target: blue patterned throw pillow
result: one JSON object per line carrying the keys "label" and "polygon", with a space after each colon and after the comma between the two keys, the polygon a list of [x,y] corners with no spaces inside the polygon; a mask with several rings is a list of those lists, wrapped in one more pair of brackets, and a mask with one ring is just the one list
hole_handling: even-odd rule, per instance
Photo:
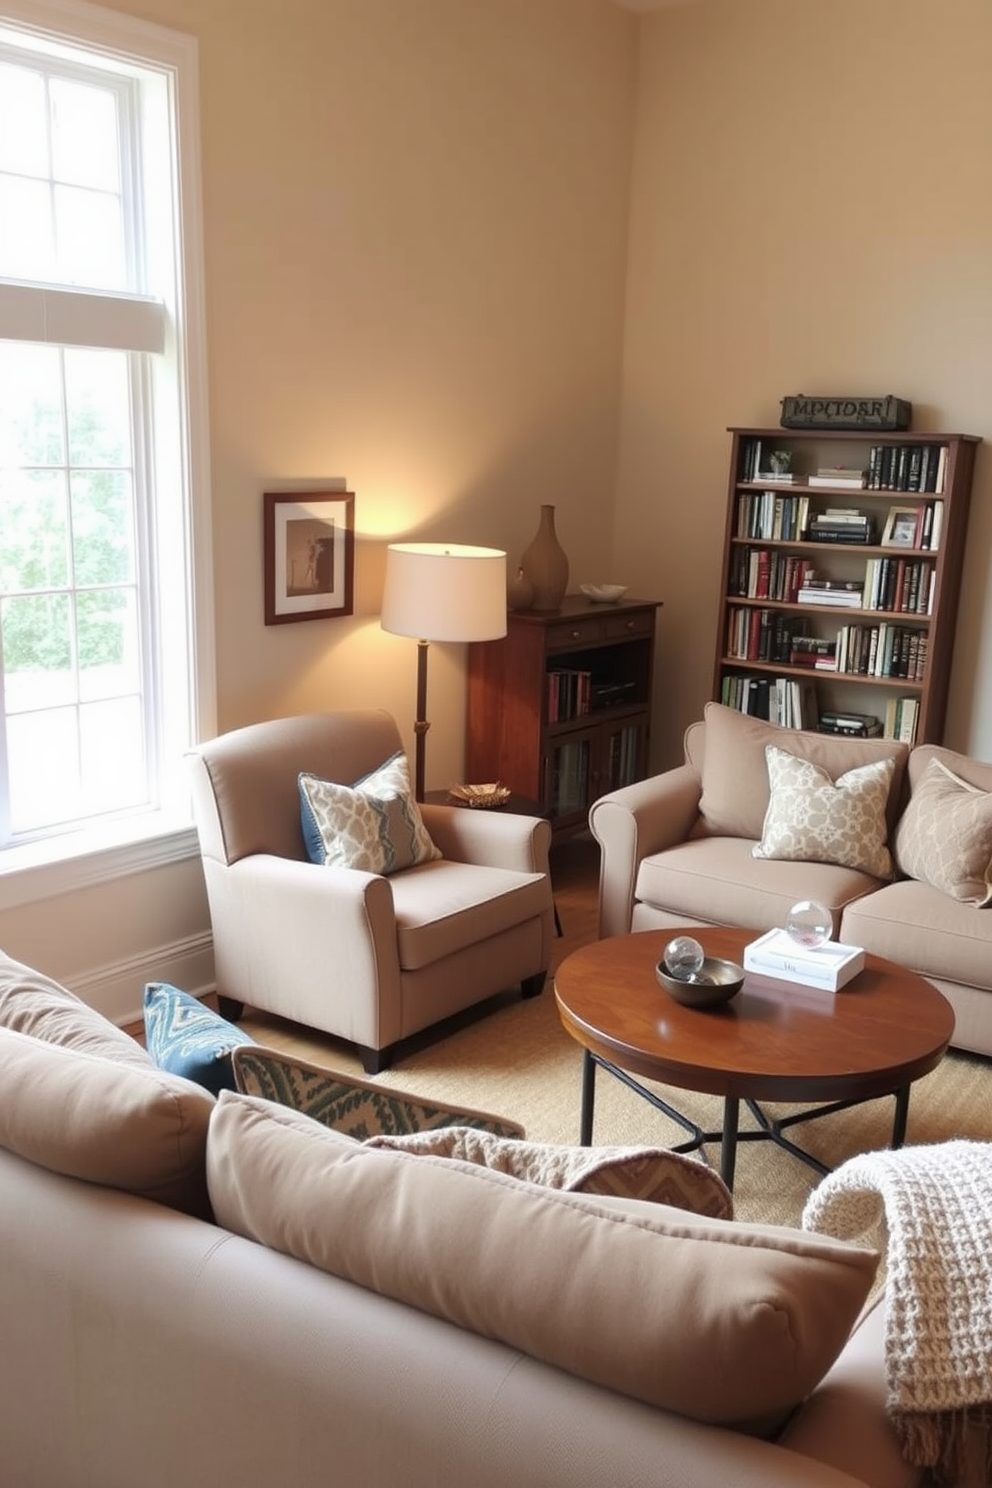
{"label": "blue patterned throw pillow", "polygon": [[441,857],[427,830],[411,788],[407,758],[401,751],[350,787],[303,772],[298,776],[303,836],[310,861],[327,866],[352,868],[384,875]]}
{"label": "blue patterned throw pillow", "polygon": [[256,1042],[251,1037],[219,1015],[197,998],[166,983],[147,983],[144,996],[144,1020],[146,1048],[158,1067],[196,1082],[216,1094],[222,1089],[235,1089],[231,1055],[235,1048]]}

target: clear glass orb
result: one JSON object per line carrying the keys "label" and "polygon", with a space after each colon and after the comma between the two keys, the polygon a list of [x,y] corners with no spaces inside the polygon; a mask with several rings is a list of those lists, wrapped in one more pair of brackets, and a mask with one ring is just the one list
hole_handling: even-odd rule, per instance
{"label": "clear glass orb", "polygon": [[675,937],[666,947],[664,954],[664,966],[669,975],[683,981],[693,981],[698,975],[704,962],[704,952],[700,943],[693,937],[685,935]]}
{"label": "clear glass orb", "polygon": [[802,900],[793,905],[788,914],[785,927],[790,937],[799,944],[808,948],[820,947],[831,939],[832,931],[832,917],[830,911],[822,904],[812,900]]}

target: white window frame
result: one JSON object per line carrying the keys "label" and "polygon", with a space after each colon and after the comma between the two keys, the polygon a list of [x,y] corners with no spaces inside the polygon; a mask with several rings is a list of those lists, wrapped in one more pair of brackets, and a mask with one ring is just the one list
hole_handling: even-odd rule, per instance
{"label": "white window frame", "polygon": [[[179,384],[179,398],[162,399],[162,409],[173,408],[170,440],[158,439],[158,454],[174,450],[169,476],[185,490],[186,541],[180,559],[186,570],[186,627],[189,638],[188,741],[213,734],[216,724],[208,414],[202,234],[197,42],[193,37],[77,0],[0,0],[0,30],[93,52],[95,64],[114,58],[158,71],[169,94],[175,147],[176,271],[161,300],[108,296],[102,310],[113,308],[134,322],[138,334],[163,342]],[[75,891],[87,886],[199,854],[187,790],[175,788],[161,809],[0,850],[0,910]],[[17,339],[72,341],[66,327],[85,313],[90,294],[65,288],[12,285],[0,283],[0,324],[17,328]]]}

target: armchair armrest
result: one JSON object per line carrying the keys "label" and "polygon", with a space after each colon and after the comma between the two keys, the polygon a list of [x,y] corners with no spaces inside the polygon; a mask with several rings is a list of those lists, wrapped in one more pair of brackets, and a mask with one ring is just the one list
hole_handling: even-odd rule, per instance
{"label": "armchair armrest", "polygon": [[592,804],[589,815],[590,830],[601,848],[600,883],[600,937],[623,934],[630,930],[635,883],[639,866],[644,857],[686,841],[697,818],[702,785],[698,773],[690,765],[684,765],[605,795]]}
{"label": "armchair armrest", "polygon": [[400,973],[392,893],[388,878],[352,869],[325,867],[266,854],[252,854],[227,867],[205,860],[204,871],[214,877],[211,896],[218,989],[244,1002],[316,1028],[333,1027],[340,1036],[366,1046],[383,1046],[401,1037]]}
{"label": "armchair armrest", "polygon": [[425,825],[444,858],[455,861],[530,873],[538,872],[549,873],[550,824],[542,818],[498,811],[426,803],[421,808]]}

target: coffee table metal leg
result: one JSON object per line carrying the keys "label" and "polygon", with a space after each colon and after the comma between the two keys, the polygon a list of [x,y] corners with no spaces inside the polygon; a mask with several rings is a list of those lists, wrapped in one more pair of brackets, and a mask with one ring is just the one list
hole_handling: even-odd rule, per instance
{"label": "coffee table metal leg", "polygon": [[895,1107],[891,1145],[893,1149],[901,1147],[904,1142],[906,1133],[910,1092],[910,1085],[901,1088],[895,1092]]}
{"label": "coffee table metal leg", "polygon": [[596,1059],[588,1049],[583,1049],[583,1058],[580,1125],[580,1146],[591,1146],[592,1138],[595,1092]]}
{"label": "coffee table metal leg", "polygon": [[727,1096],[724,1103],[724,1115],[721,1150],[720,1174],[728,1189],[732,1191],[734,1180],[740,1103],[738,1098]]}

